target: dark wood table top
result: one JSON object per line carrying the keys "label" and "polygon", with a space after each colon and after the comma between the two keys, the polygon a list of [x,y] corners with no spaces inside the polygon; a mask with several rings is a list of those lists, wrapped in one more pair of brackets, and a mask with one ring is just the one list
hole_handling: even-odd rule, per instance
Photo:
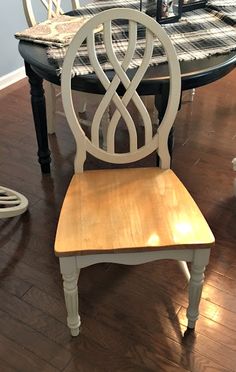
{"label": "dark wood table top", "polygon": [[[185,90],[199,87],[208,84],[217,80],[228,74],[232,70],[236,67],[236,50],[225,54],[211,56],[205,59],[186,61],[181,61],[180,63],[182,79],[182,90]],[[42,78],[58,85],[60,85],[60,79],[57,75],[55,66],[53,64],[49,63],[46,52],[46,46],[25,41],[19,41],[19,52],[26,62],[30,64],[32,69]],[[168,81],[169,77],[167,66],[165,63],[157,66],[153,66],[149,68],[144,78],[140,83],[138,90],[138,93],[142,95],[154,95],[159,92],[160,85]],[[72,81],[72,87],[73,89],[90,93],[104,94],[104,89],[98,80],[95,74],[91,74],[83,76],[76,76]],[[106,74],[110,80],[114,75],[114,71],[107,71]],[[127,72],[127,74],[130,78],[137,71],[133,69]],[[122,95],[122,86],[118,92]]]}

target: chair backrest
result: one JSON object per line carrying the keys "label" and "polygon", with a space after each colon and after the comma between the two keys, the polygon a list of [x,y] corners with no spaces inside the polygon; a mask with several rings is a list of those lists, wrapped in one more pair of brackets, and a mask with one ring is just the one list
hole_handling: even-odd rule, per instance
{"label": "chair backrest", "polygon": [[[47,15],[46,20],[64,13],[61,7],[61,0],[38,0],[38,3],[41,3],[45,8],[47,12]],[[30,27],[34,26],[38,23],[36,20],[35,13],[32,6],[32,0],[22,0],[23,4],[24,11],[28,26]],[[71,0],[73,10],[74,9],[78,9],[80,5],[78,0]]]}
{"label": "chair backrest", "polygon": [[[82,172],[87,152],[106,162],[121,164],[137,161],[157,150],[160,158],[160,167],[169,169],[170,163],[170,157],[168,149],[168,136],[178,110],[181,86],[180,69],[175,50],[168,36],[164,30],[156,21],[140,11],[129,9],[115,8],[100,13],[92,18],[80,28],[70,44],[63,64],[61,84],[63,105],[68,122],[75,138],[77,149],[75,160],[75,172]],[[88,56],[96,74],[106,91],[94,115],[91,126],[91,138],[86,135],[80,124],[74,109],[71,88],[71,79],[74,60],[79,48],[86,38]],[[153,134],[153,128],[150,116],[146,108],[136,90],[146,71],[149,66],[153,51],[154,40],[160,42],[165,51],[169,66],[170,83],[168,105],[163,119],[157,131]],[[126,21],[128,44],[122,63],[118,61],[114,48],[112,35],[114,22]],[[94,30],[101,29],[101,24],[103,28],[103,39],[107,56],[116,74],[110,82],[98,60],[96,53],[95,34]],[[136,48],[138,26],[144,27],[145,33],[145,47],[140,66],[134,70],[134,77],[130,80],[126,74]],[[122,153],[116,151],[115,140],[117,127],[121,117],[125,123],[129,134],[129,151]],[[107,150],[103,149],[99,144],[99,131],[104,113],[111,102],[113,102],[115,109],[108,126],[107,135]],[[139,148],[137,134],[137,127],[127,107],[131,101],[142,118],[145,134],[144,143]],[[122,98],[115,92],[121,82],[126,91]]]}

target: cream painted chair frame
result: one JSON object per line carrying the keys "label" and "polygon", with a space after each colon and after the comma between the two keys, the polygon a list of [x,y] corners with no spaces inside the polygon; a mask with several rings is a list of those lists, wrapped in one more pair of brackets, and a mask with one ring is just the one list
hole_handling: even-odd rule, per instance
{"label": "cream painted chair frame", "polygon": [[[128,9],[112,9],[101,13],[95,16],[82,27],[71,42],[64,62],[62,76],[62,100],[67,119],[76,141],[77,150],[75,160],[75,178],[80,179],[83,175],[83,168],[87,152],[104,161],[119,164],[129,163],[141,159],[156,150],[160,158],[160,168],[169,170],[170,164],[170,157],[167,144],[169,133],[175,119],[179,104],[181,84],[179,63],[174,49],[166,33],[160,25],[148,16],[136,10]],[[194,328],[199,314],[199,306],[204,278],[204,271],[209,259],[210,247],[214,243],[214,238],[204,219],[203,225],[209,230],[207,237],[201,244],[186,247],[185,244],[175,246],[171,246],[166,249],[158,250],[150,249],[145,251],[133,252],[123,251],[108,253],[104,250],[88,252],[73,250],[70,240],[70,235],[61,229],[61,214],[58,227],[55,246],[55,254],[59,256],[60,268],[62,274],[65,298],[68,316],[67,323],[73,337],[79,335],[80,319],[78,312],[78,277],[81,269],[97,263],[107,262],[131,265],[135,265],[162,259],[172,259],[185,262],[191,262],[191,275],[189,285],[189,305],[187,310],[188,328]],[[87,138],[76,116],[73,106],[71,91],[71,71],[76,52],[86,37],[91,62],[97,75],[105,88],[106,92],[95,114],[91,127],[91,140]],[[157,133],[152,137],[152,130],[151,119],[145,107],[137,93],[136,89],[148,66],[152,52],[153,42],[153,35],[157,36],[165,48],[170,68],[170,88],[168,105],[165,115]],[[112,50],[111,31],[111,23],[113,19],[127,19],[130,25],[129,34],[130,42],[121,68]],[[109,58],[114,68],[116,75],[110,83],[97,60],[95,54],[95,48],[92,30],[103,23],[104,35],[104,40]],[[131,59],[135,48],[137,31],[136,26],[138,22],[146,27],[146,49],[142,63],[131,83],[125,72]],[[126,154],[115,153],[114,144],[116,127],[121,115],[126,122],[130,140],[130,152]],[[139,111],[144,123],[144,127],[146,134],[144,147],[137,148],[137,137],[135,126],[126,109],[131,98]],[[112,117],[107,131],[107,151],[99,147],[99,125],[101,125],[101,118],[112,99],[118,109]],[[121,80],[126,89],[125,95],[121,98],[114,92]],[[60,249],[61,239],[65,240],[66,249]],[[63,205],[62,209],[67,207]]]}
{"label": "cream painted chair frame", "polygon": [[16,216],[22,214],[27,210],[28,204],[28,200],[21,194],[11,189],[1,186],[0,187],[0,219],[3,218],[7,218]]}
{"label": "cream painted chair frame", "polygon": [[[61,96],[61,92],[56,93],[55,85],[49,82],[44,81],[44,86],[46,102],[47,125],[48,133],[51,134],[55,133],[55,118],[56,114],[60,115],[64,117],[65,113],[56,109],[56,99]],[[64,13],[61,7],[61,0],[39,0],[47,11],[47,18],[49,19]],[[25,16],[29,27],[35,26],[37,23],[33,9],[32,4],[32,0],[22,0]],[[79,113],[84,113],[86,110],[86,93],[79,93],[78,108]],[[71,0],[72,5],[72,9],[78,9],[80,6],[79,0]]]}
{"label": "cream painted chair frame", "polygon": [[[48,12],[47,18],[49,19],[64,13],[61,7],[61,0],[40,0],[42,4]],[[35,26],[37,23],[32,6],[32,0],[22,0],[23,2],[23,6],[26,19],[29,27]],[[72,5],[72,9],[78,9],[80,6],[79,0],[71,0]]]}

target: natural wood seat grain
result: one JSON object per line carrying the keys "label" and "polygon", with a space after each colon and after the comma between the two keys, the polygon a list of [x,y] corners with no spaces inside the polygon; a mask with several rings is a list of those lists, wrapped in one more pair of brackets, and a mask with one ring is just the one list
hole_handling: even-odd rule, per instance
{"label": "natural wood seat grain", "polygon": [[105,253],[117,251],[140,251],[148,249],[163,249],[177,247],[188,244],[199,245],[204,244],[204,248],[214,242],[214,237],[198,207],[184,186],[177,177],[170,169],[164,170],[157,168],[136,168],[132,169],[120,169],[89,171],[74,175],[64,201],[58,226],[55,247],[55,251],[58,256],[76,254]]}

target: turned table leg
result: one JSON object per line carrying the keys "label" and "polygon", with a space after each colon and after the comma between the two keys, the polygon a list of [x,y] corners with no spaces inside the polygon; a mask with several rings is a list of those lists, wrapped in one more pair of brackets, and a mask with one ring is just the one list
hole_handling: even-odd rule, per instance
{"label": "turned table leg", "polygon": [[33,114],[35,128],[37,141],[38,145],[38,160],[41,166],[42,173],[50,173],[50,164],[51,160],[50,155],[50,151],[48,145],[47,122],[46,117],[45,98],[44,96],[43,81],[32,69],[28,63],[25,63],[26,74],[28,77],[30,85],[31,102]]}

